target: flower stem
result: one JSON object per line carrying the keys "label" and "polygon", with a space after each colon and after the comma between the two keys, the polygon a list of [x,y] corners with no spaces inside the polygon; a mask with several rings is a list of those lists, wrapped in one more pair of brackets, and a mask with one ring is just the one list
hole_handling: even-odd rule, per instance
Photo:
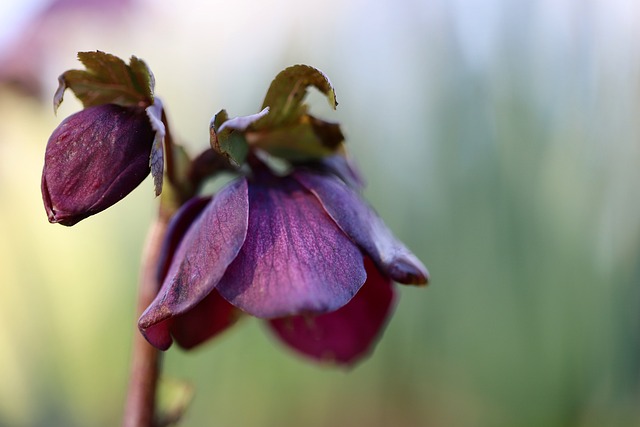
{"label": "flower stem", "polygon": [[[133,342],[130,379],[122,427],[152,427],[154,423],[156,389],[160,370],[160,353],[143,338],[136,328],[134,335]],[[143,255],[139,284],[137,311],[138,317],[149,306],[157,294],[159,287],[156,270],[163,239],[167,229],[168,217],[160,214],[149,230]]]}

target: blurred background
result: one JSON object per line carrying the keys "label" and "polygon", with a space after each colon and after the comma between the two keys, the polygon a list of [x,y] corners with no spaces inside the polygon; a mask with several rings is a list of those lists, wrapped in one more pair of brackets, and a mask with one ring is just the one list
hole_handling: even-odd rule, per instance
{"label": "blurred background", "polygon": [[218,339],[189,354],[173,346],[164,359],[166,376],[188,380],[197,391],[182,426],[366,426],[371,427],[640,426],[640,85],[640,4],[633,0],[416,0],[238,1],[39,0],[2,2],[0,13],[0,426],[112,426],[120,423],[128,376],[138,268],[145,233],[156,207],[150,178],[116,206],[71,228],[48,224],[40,197],[40,177],[47,138],[62,119],[81,108],[70,92],[55,117],[51,102],[60,72],[77,67],[76,52],[99,49],[126,58],[135,53],[149,64],[156,76],[156,93],[163,98],[176,136],[194,155],[207,146],[209,119],[223,107],[233,116],[257,113],[271,79],[288,64],[305,63],[321,69],[332,79],[340,105],[334,113],[317,93],[310,97],[316,115],[343,123],[350,148],[368,182],[366,197],[394,231],[430,268],[433,283],[426,289],[402,287],[396,312],[372,356],[350,371],[309,364],[280,346],[257,320],[248,318]]}

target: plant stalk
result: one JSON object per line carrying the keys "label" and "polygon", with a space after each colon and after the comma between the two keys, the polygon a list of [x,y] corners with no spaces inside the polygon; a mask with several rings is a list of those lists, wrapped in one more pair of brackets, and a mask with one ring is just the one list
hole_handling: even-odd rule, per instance
{"label": "plant stalk", "polygon": [[[130,377],[122,427],[152,427],[154,423],[156,391],[161,361],[160,352],[148,343],[136,328],[133,339],[132,355]],[[168,219],[165,215],[159,215],[149,230],[143,255],[142,264],[139,281],[137,312],[138,317],[149,306],[157,294],[159,287],[157,276],[157,262],[160,255],[163,239],[167,229]]]}

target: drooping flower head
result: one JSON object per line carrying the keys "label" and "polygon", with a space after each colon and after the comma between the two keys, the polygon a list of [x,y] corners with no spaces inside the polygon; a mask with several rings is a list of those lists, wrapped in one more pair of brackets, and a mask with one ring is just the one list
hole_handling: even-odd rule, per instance
{"label": "drooping flower head", "polygon": [[[361,180],[342,150],[343,137],[338,125],[311,117],[302,103],[307,86],[314,85],[328,96],[331,105],[336,106],[334,91],[325,75],[310,67],[296,66],[284,71],[272,83],[261,112],[252,116],[229,119],[223,110],[212,121],[212,147],[237,164],[248,166],[248,172],[225,186],[211,198],[194,200],[183,206],[171,223],[161,270],[162,287],[156,298],[139,320],[140,329],[150,343],[163,350],[168,349],[174,339],[185,348],[196,346],[226,329],[243,313],[266,320],[270,328],[285,344],[314,359],[351,365],[370,351],[393,308],[394,294],[393,281],[408,284],[425,284],[429,278],[426,268],[390,231],[377,214],[360,196]],[[292,168],[285,174],[274,173],[264,160],[264,152],[288,161]]]}
{"label": "drooping flower head", "polygon": [[54,130],[47,145],[42,180],[42,193],[48,216],[50,222],[71,225],[89,216],[108,208],[128,194],[143,181],[150,172],[149,159],[154,138],[154,132],[144,111],[134,107],[122,107],[112,103],[87,108],[67,118]]}
{"label": "drooping flower head", "polygon": [[162,157],[162,139],[164,131],[160,118],[162,107],[159,101],[153,99],[153,77],[144,63],[133,56],[130,66],[113,56],[99,52],[87,52],[78,54],[88,71],[70,70],[59,77],[60,86],[54,98],[54,109],[62,102],[64,91],[70,87],[86,107],[64,120],[54,131],[48,141],[42,177],[42,194],[45,207],[50,222],[70,226],[113,205],[137,187],[151,171],[151,159]]}
{"label": "drooping flower head", "polygon": [[[312,358],[350,364],[367,353],[385,323],[394,299],[392,280],[409,284],[426,284],[428,274],[423,265],[391,233],[376,213],[361,199],[358,192],[332,173],[300,168],[285,176],[276,176],[265,166],[254,159],[252,175],[235,180],[222,189],[206,203],[201,198],[188,205],[175,217],[172,227],[183,231],[184,235],[173,256],[161,290],[153,303],[141,317],[139,325],[148,340],[158,348],[167,349],[174,338],[182,345],[189,348],[224,330],[241,312],[268,320],[271,328],[285,343]],[[185,216],[190,225],[184,228]]]}

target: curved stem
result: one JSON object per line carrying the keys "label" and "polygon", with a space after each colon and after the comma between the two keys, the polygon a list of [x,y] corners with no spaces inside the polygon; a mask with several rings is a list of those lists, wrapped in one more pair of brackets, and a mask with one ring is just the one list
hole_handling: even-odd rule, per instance
{"label": "curved stem", "polygon": [[[130,379],[122,427],[150,427],[154,426],[155,400],[156,390],[160,368],[160,353],[143,338],[136,328],[133,341]],[[143,257],[139,283],[137,311],[138,317],[151,304],[159,289],[156,272],[158,258],[159,258],[163,239],[167,229],[168,219],[165,215],[160,215],[152,225],[148,233]]]}

